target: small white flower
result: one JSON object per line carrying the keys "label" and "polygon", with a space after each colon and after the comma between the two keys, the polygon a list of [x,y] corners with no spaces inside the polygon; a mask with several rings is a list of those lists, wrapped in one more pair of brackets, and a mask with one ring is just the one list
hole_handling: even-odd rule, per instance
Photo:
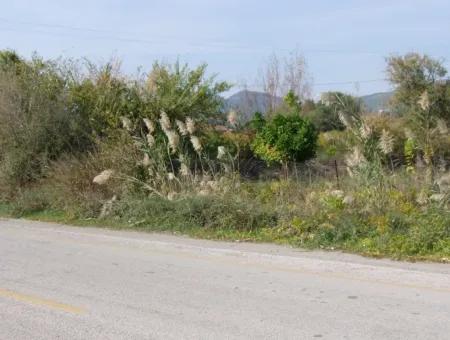
{"label": "small white flower", "polygon": [[93,183],[100,185],[102,185],[106,184],[113,174],[113,170],[105,170],[103,171],[93,179]]}

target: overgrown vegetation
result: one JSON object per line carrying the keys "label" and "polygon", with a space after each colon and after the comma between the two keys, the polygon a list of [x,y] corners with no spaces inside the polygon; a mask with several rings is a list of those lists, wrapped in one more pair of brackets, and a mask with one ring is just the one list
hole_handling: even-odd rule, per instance
{"label": "overgrown vegetation", "polygon": [[291,83],[283,105],[267,115],[256,114],[250,124],[242,125],[237,112],[222,112],[220,95],[229,85],[207,77],[205,65],[192,70],[182,64],[168,65],[156,63],[150,72],[133,78],[122,75],[117,61],[100,66],[68,60],[47,61],[35,56],[32,60],[25,60],[11,51],[0,52],[0,212],[5,215],[43,218],[148,230],[176,231],[202,237],[276,242],[311,248],[339,249],[375,256],[443,261],[450,260],[450,135],[447,128],[450,120],[450,89],[444,78],[446,71],[440,63],[425,56],[412,55],[388,58],[388,71],[397,91],[393,112],[399,114],[387,116],[363,115],[361,103],[349,95],[335,92],[324,95],[319,102],[304,99]]}

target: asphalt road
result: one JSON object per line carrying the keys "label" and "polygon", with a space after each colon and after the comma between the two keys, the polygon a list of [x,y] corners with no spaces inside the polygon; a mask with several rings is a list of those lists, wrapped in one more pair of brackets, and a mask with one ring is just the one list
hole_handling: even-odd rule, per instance
{"label": "asphalt road", "polygon": [[446,339],[450,339],[450,264],[414,264],[361,258],[356,256],[336,253],[308,252],[268,245],[212,242],[172,236],[63,226],[54,224],[13,220],[0,220],[0,339],[240,339]]}

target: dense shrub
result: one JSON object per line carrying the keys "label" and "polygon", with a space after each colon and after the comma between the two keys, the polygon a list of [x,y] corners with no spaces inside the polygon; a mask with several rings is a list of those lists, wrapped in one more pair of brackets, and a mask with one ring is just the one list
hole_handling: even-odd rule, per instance
{"label": "dense shrub", "polygon": [[83,117],[67,109],[67,90],[65,81],[59,74],[55,65],[36,58],[29,63],[19,62],[18,67],[11,63],[9,68],[0,72],[0,119],[2,123],[0,127],[0,172],[1,184],[21,185],[39,178],[51,161],[57,159],[62,153],[84,151],[92,147],[92,139],[85,127]]}
{"label": "dense shrub", "polygon": [[285,163],[289,161],[295,161],[300,162],[314,157],[316,149],[317,138],[318,134],[313,125],[307,120],[302,119],[300,116],[292,115],[289,116],[277,115],[270,121],[264,124],[258,132],[252,146],[256,155],[260,157],[268,163]]}
{"label": "dense shrub", "polygon": [[215,82],[213,77],[206,77],[206,65],[191,69],[176,62],[174,66],[156,63],[148,76],[144,75],[133,79],[123,76],[120,71],[120,63],[113,61],[97,67],[91,63],[65,60],[53,61],[46,61],[36,56],[30,61],[23,60],[12,51],[0,52],[0,118],[2,122],[0,129],[0,185],[4,188],[27,184],[43,177],[51,162],[56,160],[63,154],[75,155],[94,151],[98,139],[113,138],[121,126],[122,118],[130,119],[137,123],[132,128],[138,131],[144,128],[142,118],[158,119],[161,111],[165,111],[171,119],[185,119],[188,115],[199,121],[205,121],[214,116],[219,116],[222,103],[219,93],[229,88],[225,82]]}

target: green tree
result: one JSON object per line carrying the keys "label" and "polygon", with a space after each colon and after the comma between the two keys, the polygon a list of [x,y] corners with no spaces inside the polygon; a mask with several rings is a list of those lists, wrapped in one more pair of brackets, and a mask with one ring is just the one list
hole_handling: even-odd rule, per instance
{"label": "green tree", "polygon": [[290,109],[293,114],[300,114],[300,113],[302,109],[302,104],[300,99],[299,96],[294,93],[294,91],[290,90],[289,91],[283,99],[288,108]]}
{"label": "green tree", "polygon": [[433,168],[438,149],[444,138],[448,137],[447,125],[450,121],[450,88],[445,79],[447,71],[440,61],[433,59],[428,56],[415,53],[411,53],[404,56],[387,58],[388,64],[387,71],[391,82],[396,86],[395,97],[395,104],[402,108],[412,132],[408,139],[408,143],[405,147],[410,155],[411,145],[416,145],[416,149],[422,157],[427,167],[427,179],[431,185],[433,178]]}
{"label": "green tree", "polygon": [[148,110],[158,115],[161,111],[165,111],[171,118],[178,119],[183,119],[187,116],[197,120],[204,120],[218,116],[222,110],[223,100],[219,95],[231,87],[225,82],[216,82],[214,76],[210,77],[206,77],[206,64],[201,65],[197,68],[191,69],[186,65],[181,65],[178,61],[173,65],[155,63],[152,70],[149,75],[145,85],[145,91],[147,99]]}
{"label": "green tree", "polygon": [[249,123],[250,128],[254,129],[256,131],[261,131],[264,126],[265,126],[266,122],[262,114],[263,113],[257,112],[256,111],[252,119]]}
{"label": "green tree", "polygon": [[3,72],[12,70],[16,71],[18,70],[16,70],[19,65],[24,64],[24,62],[15,51],[5,50],[4,51],[0,51],[0,68]]}
{"label": "green tree", "polygon": [[422,55],[417,53],[410,53],[403,56],[392,56],[387,59],[387,74],[390,81],[395,87],[395,91],[394,102],[400,110],[408,112],[417,108],[417,104],[422,94],[426,91],[432,96],[440,96],[443,101],[443,106],[448,105],[448,98],[444,100],[448,93],[439,86],[439,81],[443,80],[447,73],[447,71],[441,62],[426,55]]}
{"label": "green tree", "polygon": [[342,130],[346,129],[339,117],[339,113],[343,111],[343,110],[355,112],[360,112],[363,110],[361,101],[354,97],[340,92],[327,92],[322,95],[322,99],[316,104],[314,109],[306,114],[306,115],[316,127],[320,131]]}
{"label": "green tree", "polygon": [[307,160],[315,156],[316,147],[318,134],[313,124],[297,115],[291,115],[287,116],[281,115],[277,115],[270,122],[266,122],[258,132],[252,145],[252,149],[256,155],[268,163],[280,163],[285,165],[290,161],[295,161],[299,162]]}
{"label": "green tree", "polygon": [[86,151],[93,143],[85,129],[84,119],[68,108],[68,89],[66,81],[55,63],[43,60],[35,55],[31,61],[23,61],[8,53],[8,61],[2,64],[6,68],[0,69],[0,132],[0,180],[13,186],[23,184],[41,177],[51,161],[56,159],[63,153]]}

